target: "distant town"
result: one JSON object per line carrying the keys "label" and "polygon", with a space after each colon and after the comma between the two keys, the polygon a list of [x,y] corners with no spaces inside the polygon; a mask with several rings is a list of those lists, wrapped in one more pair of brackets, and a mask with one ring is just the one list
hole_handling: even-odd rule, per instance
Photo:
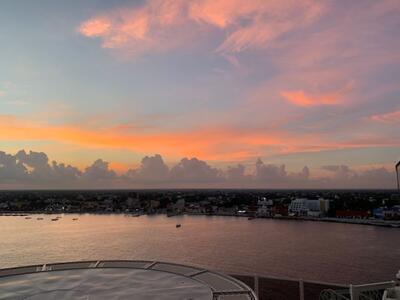
{"label": "distant town", "polygon": [[354,223],[395,227],[400,227],[400,196],[397,192],[381,190],[375,191],[352,191],[348,190],[340,191],[319,191],[315,190],[299,191],[284,190],[280,191],[264,190],[148,190],[132,191],[128,190],[66,191],[0,191],[0,215],[21,215],[35,213],[117,213],[135,216],[155,214],[164,214],[171,216],[186,214],[191,215],[213,215],[246,217],[250,220],[256,218],[277,218]]}

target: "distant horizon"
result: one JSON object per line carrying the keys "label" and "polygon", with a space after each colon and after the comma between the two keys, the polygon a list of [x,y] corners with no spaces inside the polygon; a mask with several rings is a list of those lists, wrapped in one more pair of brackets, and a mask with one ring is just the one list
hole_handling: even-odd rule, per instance
{"label": "distant horizon", "polygon": [[191,188],[186,188],[117,188],[103,189],[99,188],[87,189],[79,189],[74,188],[68,189],[15,189],[0,189],[0,192],[54,192],[96,192],[94,191],[106,192],[110,191],[111,192],[115,191],[128,192],[167,191],[231,191],[244,191],[252,191],[269,192],[267,191],[276,192],[281,192],[291,191],[295,192],[300,191],[300,192],[305,191],[326,192],[330,191],[335,192],[345,192],[349,191],[360,192],[370,192],[374,191],[391,192],[397,193],[397,189],[367,189],[369,188],[359,189],[352,188],[344,189],[337,188],[331,189],[330,188],[320,189],[307,188],[301,189],[289,189],[257,188]]}

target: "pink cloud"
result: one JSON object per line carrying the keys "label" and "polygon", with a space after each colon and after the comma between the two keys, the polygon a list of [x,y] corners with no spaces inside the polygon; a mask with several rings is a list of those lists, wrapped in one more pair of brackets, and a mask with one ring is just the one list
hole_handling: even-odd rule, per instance
{"label": "pink cloud", "polygon": [[252,1],[230,0],[202,0],[198,1],[192,1],[189,10],[189,17],[199,22],[203,22],[220,28],[224,28],[237,22],[241,18],[246,17],[250,17],[256,13],[258,8],[262,7],[264,1]]}
{"label": "pink cloud", "polygon": [[321,15],[325,12],[325,6],[322,2],[306,1],[247,1],[249,2],[238,1],[246,5],[232,5],[232,1],[225,1],[231,3],[233,12],[230,15],[231,19],[227,18],[229,24],[233,24],[227,37],[218,48],[217,51],[224,53],[234,53],[241,52],[248,49],[267,48],[284,34],[288,32],[294,31],[312,24],[319,19]]}
{"label": "pink cloud", "polygon": [[370,117],[371,120],[384,123],[400,123],[400,110],[392,112],[389,113],[381,114],[374,115]]}
{"label": "pink cloud", "polygon": [[88,37],[98,37],[102,39],[102,47],[124,49],[134,54],[139,55],[149,51],[159,51],[185,45],[190,41],[196,40],[200,29],[205,28],[212,30],[223,30],[226,34],[226,39],[221,41],[217,51],[221,53],[233,53],[243,51],[250,48],[266,47],[270,43],[284,33],[310,24],[317,20],[324,10],[321,3],[313,1],[299,1],[287,0],[283,1],[237,0],[194,0],[190,1],[176,0],[148,0],[141,7],[130,9],[117,9],[92,18],[82,23],[78,29],[81,34]]}
{"label": "pink cloud", "polygon": [[99,17],[97,18],[91,19],[83,23],[78,29],[80,33],[88,37],[104,36],[104,35],[108,33],[111,27],[111,22],[106,18]]}
{"label": "pink cloud", "polygon": [[79,26],[78,31],[83,35],[87,37],[99,37],[102,41],[102,47],[107,48],[124,50],[124,53],[133,56],[141,55],[147,52],[156,51],[162,51],[175,46],[181,42],[173,36],[172,28],[176,32],[183,30],[177,26],[181,24],[181,11],[184,7],[184,1],[180,0],[170,1],[172,0],[152,0],[147,2],[141,7],[133,9],[117,9],[92,18],[84,22]]}

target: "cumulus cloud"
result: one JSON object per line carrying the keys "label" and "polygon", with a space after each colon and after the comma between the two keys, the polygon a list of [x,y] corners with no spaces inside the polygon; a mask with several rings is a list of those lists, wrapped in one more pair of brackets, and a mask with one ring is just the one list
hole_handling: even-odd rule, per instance
{"label": "cumulus cloud", "polygon": [[325,179],[325,185],[328,186],[333,183],[345,188],[361,187],[364,188],[379,188],[383,189],[388,188],[394,188],[394,179],[395,177],[394,172],[389,171],[385,168],[381,167],[368,169],[363,171],[357,171],[352,169],[348,166],[344,165],[330,165],[328,166],[324,166],[321,168],[328,171],[331,173],[331,177]]}
{"label": "cumulus cloud", "polygon": [[116,178],[116,174],[114,170],[109,169],[109,163],[101,159],[97,159],[92,165],[86,168],[82,176],[84,180],[93,181],[103,181],[107,180],[114,179]]}
{"label": "cumulus cloud", "polygon": [[284,180],[286,180],[287,176],[287,173],[285,169],[285,165],[281,165],[279,166],[271,164],[264,164],[264,162],[260,159],[258,159],[256,163],[255,175],[254,175],[256,180],[260,181],[271,182],[275,183]]}
{"label": "cumulus cloud", "polygon": [[24,150],[20,150],[15,156],[16,160],[24,165],[27,169],[31,170],[30,173],[33,178],[44,179],[48,180],[51,176],[52,170],[48,162],[48,158],[46,154],[42,152],[37,152],[31,151],[27,154]]}
{"label": "cumulus cloud", "polygon": [[259,158],[251,168],[242,165],[230,166],[224,170],[210,166],[207,162],[194,158],[184,158],[176,164],[169,168],[159,154],[144,157],[138,168],[129,170],[124,174],[119,175],[109,167],[109,163],[100,158],[82,171],[75,167],[54,161],[50,164],[47,155],[42,152],[26,151],[22,150],[14,155],[0,151],[0,188],[13,188],[17,189],[30,188],[157,188],[294,188],[395,188],[395,173],[382,167],[370,168],[362,171],[353,169],[345,165],[329,165],[320,167],[329,174],[318,178],[311,176],[311,172],[307,166],[297,172],[288,172],[284,164],[278,165],[265,163]]}
{"label": "cumulus cloud", "polygon": [[265,164],[261,159],[257,159],[255,166],[255,170],[254,174],[252,178],[256,185],[264,185],[269,188],[285,188],[289,187],[296,188],[310,188],[317,183],[310,179],[310,171],[308,167],[304,166],[302,170],[298,172],[287,172],[285,164],[278,165],[272,164]]}
{"label": "cumulus cloud", "polygon": [[11,154],[8,154],[2,151],[0,151],[0,176],[1,182],[6,182],[21,181],[27,177],[27,170],[23,163],[17,160],[16,156]]}
{"label": "cumulus cloud", "polygon": [[217,169],[212,167],[205,162],[195,158],[187,159],[189,158],[183,158],[180,162],[171,169],[171,178],[173,181],[190,182],[213,182],[221,180],[220,171]]}
{"label": "cumulus cloud", "polygon": [[125,177],[130,180],[135,180],[143,182],[156,182],[167,181],[169,176],[169,170],[168,166],[164,163],[163,158],[158,154],[152,156],[147,156],[142,159],[140,167],[137,169],[131,169],[126,172]]}
{"label": "cumulus cloud", "polygon": [[60,183],[66,186],[77,182],[82,173],[77,168],[53,161],[50,166],[48,156],[42,152],[29,151],[28,153],[23,150],[21,150],[14,155],[0,151],[0,184],[14,183],[23,188],[25,184],[32,185],[52,187],[53,183],[58,188]]}
{"label": "cumulus cloud", "polygon": [[68,165],[66,165],[63,163],[58,164],[55,160],[54,162],[53,160],[51,170],[52,168],[52,176],[54,176],[54,179],[58,181],[62,181],[64,180],[68,182],[76,182],[78,178],[82,175],[82,173],[78,168]]}
{"label": "cumulus cloud", "polygon": [[306,181],[309,180],[310,176],[310,171],[308,167],[306,166],[304,166],[302,170],[300,172],[296,173],[296,172],[288,174],[290,175],[288,176],[294,180],[302,181]]}
{"label": "cumulus cloud", "polygon": [[251,180],[251,176],[246,174],[245,171],[245,167],[241,164],[239,164],[235,166],[228,166],[227,170],[226,171],[226,177],[227,181],[232,182],[240,183],[249,181],[250,178]]}

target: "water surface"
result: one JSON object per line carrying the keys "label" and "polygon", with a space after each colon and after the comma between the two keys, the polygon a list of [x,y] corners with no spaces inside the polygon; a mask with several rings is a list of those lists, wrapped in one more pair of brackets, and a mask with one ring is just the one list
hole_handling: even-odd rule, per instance
{"label": "water surface", "polygon": [[[400,229],[347,224],[263,219],[247,220],[247,218],[198,216],[182,216],[176,217],[152,216],[129,217],[122,215],[63,215],[59,221],[50,221],[55,215],[33,215],[31,220],[20,217],[0,216],[0,268],[54,262],[79,260],[134,259],[155,260],[182,263],[230,273],[254,274],[338,283],[362,283],[385,280],[392,280],[400,267]],[[176,228],[177,223],[183,224],[181,228]],[[41,216],[45,220],[36,220]]]}

